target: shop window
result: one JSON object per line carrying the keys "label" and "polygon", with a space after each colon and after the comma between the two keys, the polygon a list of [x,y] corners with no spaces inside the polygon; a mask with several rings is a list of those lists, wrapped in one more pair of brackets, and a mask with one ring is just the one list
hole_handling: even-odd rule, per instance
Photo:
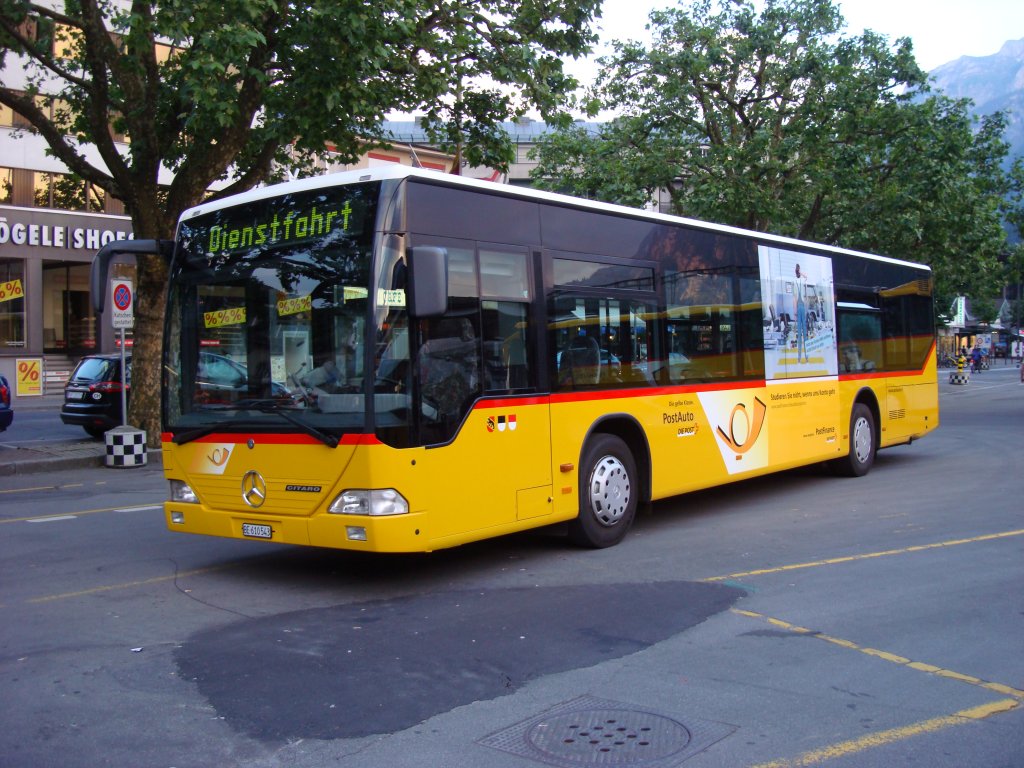
{"label": "shop window", "polygon": [[25,309],[24,286],[24,264],[22,260],[8,259],[0,259],[0,349],[25,347]]}
{"label": "shop window", "polygon": [[95,321],[89,301],[89,274],[90,268],[89,264],[47,263],[43,267],[42,305],[43,315],[44,351],[77,354],[94,351],[96,346]]}

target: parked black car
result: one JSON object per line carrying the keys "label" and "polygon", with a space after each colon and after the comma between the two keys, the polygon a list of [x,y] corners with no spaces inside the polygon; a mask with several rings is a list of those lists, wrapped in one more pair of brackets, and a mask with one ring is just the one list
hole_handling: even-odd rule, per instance
{"label": "parked black car", "polygon": [[[120,353],[90,355],[82,358],[72,373],[65,387],[65,399],[60,414],[62,423],[81,426],[91,436],[99,438],[108,430],[122,423],[121,404],[122,377]],[[130,354],[126,359],[127,379],[130,394],[131,360]]]}
{"label": "parked black car", "polygon": [[13,422],[13,409],[11,406],[11,391],[10,386],[6,378],[0,374],[0,431],[4,431]]}

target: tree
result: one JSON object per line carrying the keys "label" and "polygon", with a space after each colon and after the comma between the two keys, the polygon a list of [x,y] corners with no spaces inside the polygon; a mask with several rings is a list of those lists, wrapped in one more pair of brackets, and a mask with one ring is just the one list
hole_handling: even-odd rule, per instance
{"label": "tree", "polygon": [[1007,152],[1004,115],[993,115],[974,126],[967,110],[969,103],[929,94],[926,74],[917,66],[909,39],[899,39],[891,47],[885,37],[868,31],[853,37],[840,36],[845,23],[831,0],[766,0],[759,15],[750,2],[697,1],[688,8],[651,13],[653,44],[616,43],[584,105],[592,113],[611,108],[621,113],[594,135],[575,127],[540,143],[535,178],[540,184],[614,202],[644,204],[655,189],[668,189],[676,214],[927,262],[934,266],[939,294],[986,293],[998,279],[997,257],[1003,242],[999,208],[1008,183],[999,165]]}
{"label": "tree", "polygon": [[[589,28],[600,0],[335,0],[224,0],[214,3],[197,0],[67,0],[60,11],[54,3],[0,0],[0,63],[5,64],[0,102],[21,114],[71,172],[124,202],[137,238],[171,238],[180,212],[204,199],[219,184],[217,195],[243,191],[289,171],[307,172],[328,141],[342,159],[354,159],[363,148],[361,140],[385,140],[381,125],[388,111],[427,111],[433,132],[473,126],[473,159],[498,163],[508,156],[508,139],[495,126],[534,107],[553,121],[576,82],[562,72],[561,59],[584,54],[595,37]],[[136,316],[131,421],[146,429],[154,446],[159,438],[160,355],[167,267],[160,257],[146,256],[137,260]],[[15,54],[26,64],[28,87],[11,87]],[[113,140],[119,134],[129,137],[127,147]]]}

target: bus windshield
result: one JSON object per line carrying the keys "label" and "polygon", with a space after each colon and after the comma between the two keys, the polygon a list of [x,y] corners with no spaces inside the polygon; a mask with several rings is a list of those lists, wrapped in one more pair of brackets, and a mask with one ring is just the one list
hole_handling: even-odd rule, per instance
{"label": "bus windshield", "polygon": [[305,432],[331,445],[342,434],[363,431],[367,425],[365,368],[368,308],[378,183],[310,190],[205,212],[181,223],[170,279],[164,367],[164,423],[180,443],[213,431],[252,430]]}

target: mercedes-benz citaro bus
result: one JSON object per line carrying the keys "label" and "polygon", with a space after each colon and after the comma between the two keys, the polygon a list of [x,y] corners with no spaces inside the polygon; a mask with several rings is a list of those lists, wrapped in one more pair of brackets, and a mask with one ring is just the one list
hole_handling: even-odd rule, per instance
{"label": "mercedes-benz citaro bus", "polygon": [[[650,212],[393,165],[296,181],[206,203],[184,212],[174,241],[117,241],[102,249],[94,262],[93,293],[101,303],[109,259],[121,252],[163,253],[171,260],[163,354],[162,457],[171,495],[164,508],[170,531],[377,552],[429,551],[564,521],[572,541],[591,548],[615,545],[628,532],[640,505],[686,492],[822,461],[848,476],[868,473],[878,449],[912,442],[939,424],[930,269],[924,265]],[[201,369],[212,359],[230,368],[230,377]]]}

